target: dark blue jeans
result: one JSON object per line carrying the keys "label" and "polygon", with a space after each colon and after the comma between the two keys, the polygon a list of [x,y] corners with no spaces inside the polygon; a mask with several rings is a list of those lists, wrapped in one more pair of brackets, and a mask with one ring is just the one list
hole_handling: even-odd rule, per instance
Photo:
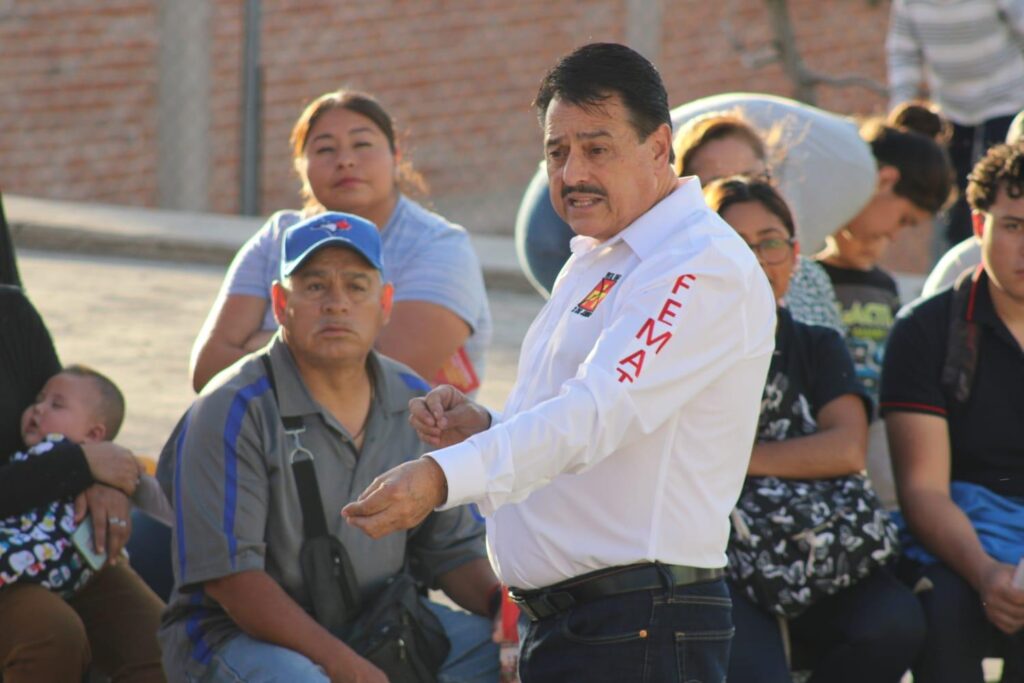
{"label": "dark blue jeans", "polygon": [[732,634],[731,601],[723,579],[689,586],[627,593],[578,605],[567,611],[529,624],[521,647],[520,674],[522,683],[634,683],[651,682],[724,683]]}
{"label": "dark blue jeans", "polygon": [[154,592],[166,603],[172,590],[174,581],[171,556],[171,528],[139,511],[132,512],[132,535],[127,546],[131,566]]}
{"label": "dark blue jeans", "polygon": [[997,629],[986,617],[978,593],[961,577],[941,562],[923,568],[908,562],[904,566],[904,578],[913,583],[926,577],[933,587],[918,593],[927,622],[928,631],[925,646],[913,668],[915,683],[980,683],[984,680],[981,662],[984,657],[1004,657],[1004,683],[1024,681],[1024,630],[1010,637]]}
{"label": "dark blue jeans", "polygon": [[[924,621],[918,601],[909,589],[884,568],[854,585],[815,604],[798,617],[788,622],[795,670],[812,670],[811,683],[897,683],[909,668],[924,639]],[[792,678],[787,665],[777,617],[760,608],[737,591],[733,595],[733,616],[736,626],[728,677],[729,683],[792,683]]]}

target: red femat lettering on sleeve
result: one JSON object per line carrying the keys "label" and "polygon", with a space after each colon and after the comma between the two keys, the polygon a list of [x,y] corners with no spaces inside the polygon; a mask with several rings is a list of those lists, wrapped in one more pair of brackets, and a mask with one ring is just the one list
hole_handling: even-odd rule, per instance
{"label": "red femat lettering on sleeve", "polygon": [[689,281],[696,281],[696,276],[689,274],[682,274],[675,280],[669,297],[664,301],[656,315],[647,319],[641,326],[635,337],[642,342],[641,346],[620,360],[616,367],[619,383],[634,383],[641,375],[648,351],[652,351],[656,355],[661,352],[673,335],[672,329],[675,325],[676,311],[682,307],[682,302],[672,297],[679,296],[680,290],[690,290]]}

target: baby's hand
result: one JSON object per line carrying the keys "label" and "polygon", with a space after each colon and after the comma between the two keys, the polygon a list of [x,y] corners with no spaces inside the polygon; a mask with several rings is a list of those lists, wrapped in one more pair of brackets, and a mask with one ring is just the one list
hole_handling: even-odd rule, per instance
{"label": "baby's hand", "polygon": [[101,442],[82,445],[92,475],[95,480],[119,489],[129,496],[133,494],[141,476],[142,472],[141,466],[131,452],[127,449],[110,442]]}

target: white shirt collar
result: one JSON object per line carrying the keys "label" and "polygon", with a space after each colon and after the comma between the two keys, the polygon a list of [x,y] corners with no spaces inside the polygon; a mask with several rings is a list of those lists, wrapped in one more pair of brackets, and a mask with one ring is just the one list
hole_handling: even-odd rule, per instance
{"label": "white shirt collar", "polygon": [[692,213],[706,207],[699,179],[695,176],[688,176],[679,179],[675,190],[652,207],[624,229],[612,237],[602,242],[591,237],[576,235],[569,244],[573,254],[583,254],[599,246],[610,247],[621,241],[625,242],[641,260],[657,252],[664,237],[663,230],[666,222],[678,221]]}

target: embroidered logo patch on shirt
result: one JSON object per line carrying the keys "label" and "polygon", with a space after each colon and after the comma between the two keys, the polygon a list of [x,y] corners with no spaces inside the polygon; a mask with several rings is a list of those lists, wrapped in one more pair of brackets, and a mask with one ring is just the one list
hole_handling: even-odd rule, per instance
{"label": "embroidered logo patch on shirt", "polygon": [[618,280],[622,277],[619,274],[608,272],[602,279],[572,310],[573,313],[586,317],[590,316],[601,302],[605,299]]}

